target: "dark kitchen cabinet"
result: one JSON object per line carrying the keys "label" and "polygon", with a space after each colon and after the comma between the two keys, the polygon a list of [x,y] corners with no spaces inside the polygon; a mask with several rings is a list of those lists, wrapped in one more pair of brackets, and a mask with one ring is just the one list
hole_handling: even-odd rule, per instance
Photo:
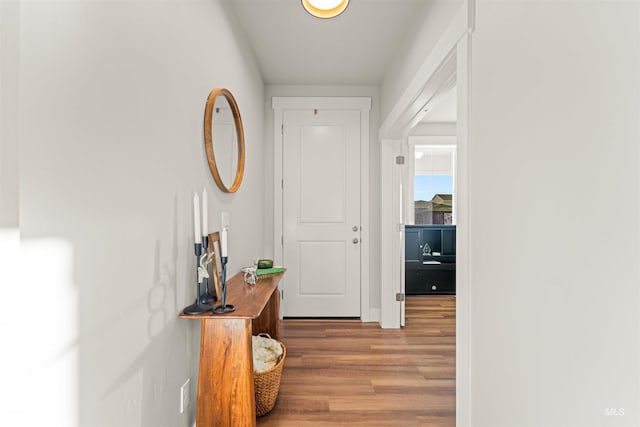
{"label": "dark kitchen cabinet", "polygon": [[456,294],[456,225],[406,225],[405,230],[405,291],[406,295],[419,294]]}

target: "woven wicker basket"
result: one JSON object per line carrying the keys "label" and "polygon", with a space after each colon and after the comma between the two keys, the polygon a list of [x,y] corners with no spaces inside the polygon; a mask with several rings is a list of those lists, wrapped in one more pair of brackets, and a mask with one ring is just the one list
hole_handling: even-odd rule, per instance
{"label": "woven wicker basket", "polygon": [[256,404],[256,412],[257,416],[263,416],[272,410],[275,404],[279,391],[282,371],[284,364],[286,353],[286,347],[282,342],[278,342],[282,347],[283,352],[279,361],[273,368],[263,372],[255,372],[254,375],[255,400]]}

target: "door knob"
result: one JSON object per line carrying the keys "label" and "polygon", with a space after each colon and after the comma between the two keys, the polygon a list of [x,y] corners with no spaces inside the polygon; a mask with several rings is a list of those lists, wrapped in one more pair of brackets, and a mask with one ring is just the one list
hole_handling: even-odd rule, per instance
{"label": "door knob", "polygon": [[359,227],[357,226],[353,226],[352,229],[355,233],[356,232],[359,230]]}
{"label": "door knob", "polygon": [[355,238],[351,241],[355,244],[359,243],[359,239],[357,238]]}

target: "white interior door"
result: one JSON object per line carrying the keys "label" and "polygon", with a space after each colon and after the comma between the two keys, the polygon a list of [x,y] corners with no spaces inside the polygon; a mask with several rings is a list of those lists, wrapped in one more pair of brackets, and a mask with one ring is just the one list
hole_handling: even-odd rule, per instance
{"label": "white interior door", "polygon": [[283,116],[283,261],[287,269],[283,290],[283,314],[287,317],[361,317],[360,277],[361,247],[360,192],[360,112],[352,110],[310,110],[285,110]]}

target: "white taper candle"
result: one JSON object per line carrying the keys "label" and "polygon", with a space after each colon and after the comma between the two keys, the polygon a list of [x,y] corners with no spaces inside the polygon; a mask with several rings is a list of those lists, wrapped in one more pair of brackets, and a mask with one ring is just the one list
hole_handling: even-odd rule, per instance
{"label": "white taper candle", "polygon": [[201,244],[201,239],[202,237],[200,229],[200,213],[199,198],[196,192],[193,199],[194,209],[194,224],[195,244]]}
{"label": "white taper candle", "polygon": [[229,212],[221,212],[221,226],[222,230],[221,237],[221,256],[226,257],[228,256],[228,251],[227,242],[228,238],[227,234],[227,230],[229,226]]}
{"label": "white taper candle", "polygon": [[203,191],[202,199],[203,197],[202,208],[203,214],[202,221],[202,233],[204,236],[208,235],[208,213],[207,202],[208,204],[207,192],[205,188]]}
{"label": "white taper candle", "polygon": [[227,239],[227,229],[223,227],[221,234],[221,255],[222,257],[226,257],[228,256]]}

